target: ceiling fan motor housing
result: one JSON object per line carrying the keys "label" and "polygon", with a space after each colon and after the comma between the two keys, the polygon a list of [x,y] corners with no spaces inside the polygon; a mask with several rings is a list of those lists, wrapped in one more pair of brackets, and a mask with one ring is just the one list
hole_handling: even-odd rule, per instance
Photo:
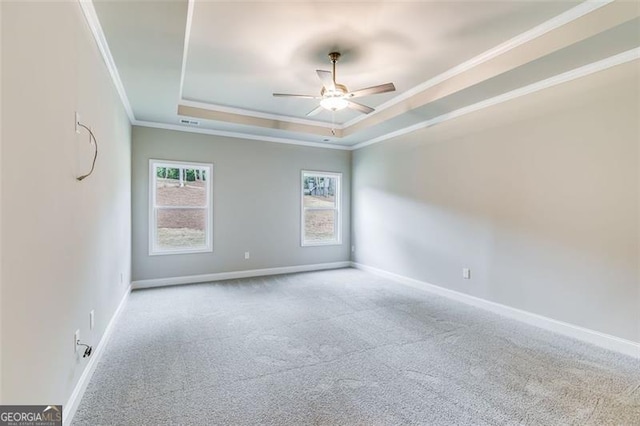
{"label": "ceiling fan motor housing", "polygon": [[347,87],[344,85],[336,83],[335,86],[335,91],[330,91],[325,89],[327,88],[323,87],[322,88],[320,94],[324,97],[341,97],[349,93]]}
{"label": "ceiling fan motor housing", "polygon": [[349,105],[349,101],[347,99],[348,95],[346,94],[348,93],[344,87],[340,88],[336,86],[336,91],[322,89],[321,94],[322,92],[322,99],[319,104],[326,109],[333,111],[337,111],[345,108]]}

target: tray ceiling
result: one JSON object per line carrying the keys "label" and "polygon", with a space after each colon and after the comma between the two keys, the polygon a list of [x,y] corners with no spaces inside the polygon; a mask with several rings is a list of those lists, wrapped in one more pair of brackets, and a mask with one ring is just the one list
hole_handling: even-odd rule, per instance
{"label": "tray ceiling", "polygon": [[[477,1],[455,2],[317,2],[116,1],[94,1],[95,12],[137,123],[179,126],[182,119],[196,120],[198,130],[319,144],[349,146],[360,144],[553,76],[639,47],[638,3],[628,2],[592,4],[565,1],[495,2]],[[305,115],[319,104],[313,99],[273,98],[272,92],[319,94],[321,85],[314,70],[331,68],[327,53],[336,50],[343,54],[337,66],[337,80],[352,90],[393,81],[398,91],[357,99],[378,110],[367,116],[349,110],[325,111],[311,118]]]}

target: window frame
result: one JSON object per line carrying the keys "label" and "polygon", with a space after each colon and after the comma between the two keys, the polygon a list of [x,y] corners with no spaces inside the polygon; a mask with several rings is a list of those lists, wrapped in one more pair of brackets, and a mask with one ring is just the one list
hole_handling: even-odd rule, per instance
{"label": "window frame", "polygon": [[[148,256],[167,255],[192,254],[213,252],[213,196],[212,192],[213,186],[213,164],[187,161],[149,159],[149,177],[148,181],[149,189],[148,222]],[[156,247],[157,227],[157,213],[159,209],[206,209],[205,247],[201,247],[163,250]],[[158,167],[181,168],[198,169],[206,171],[206,194],[207,198],[205,207],[183,206],[157,206],[156,201],[157,175],[156,170]]]}
{"label": "window frame", "polygon": [[[328,246],[333,246],[342,245],[342,172],[335,172],[308,170],[301,170],[300,189],[300,204],[301,208],[300,212],[301,220],[300,237],[301,247]],[[306,176],[332,178],[336,178],[336,189],[335,208],[317,207],[305,207],[304,202],[304,181]],[[305,241],[305,212],[308,210],[333,210],[335,215],[335,239],[328,241]]]}

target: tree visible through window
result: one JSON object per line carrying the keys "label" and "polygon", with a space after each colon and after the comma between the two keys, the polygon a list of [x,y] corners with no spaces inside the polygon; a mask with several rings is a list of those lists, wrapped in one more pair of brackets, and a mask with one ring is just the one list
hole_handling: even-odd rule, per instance
{"label": "tree visible through window", "polygon": [[211,207],[211,172],[212,168],[211,164],[169,162],[150,160],[150,254],[172,254],[211,251],[211,220],[212,216]]}
{"label": "tree visible through window", "polygon": [[340,230],[340,192],[341,174],[337,173],[306,171],[302,171],[302,245],[340,244],[341,235]]}

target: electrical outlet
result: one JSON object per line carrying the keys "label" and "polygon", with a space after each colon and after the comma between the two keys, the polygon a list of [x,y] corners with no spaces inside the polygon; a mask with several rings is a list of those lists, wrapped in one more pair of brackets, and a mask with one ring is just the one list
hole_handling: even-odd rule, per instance
{"label": "electrical outlet", "polygon": [[80,132],[80,128],[78,124],[80,121],[80,114],[77,112],[75,112],[75,132],[79,134]]}
{"label": "electrical outlet", "polygon": [[355,253],[355,245],[352,245],[351,248],[351,252],[354,253]]}
{"label": "electrical outlet", "polygon": [[470,268],[463,268],[463,279],[471,279],[471,273]]}
{"label": "electrical outlet", "polygon": [[74,334],[74,352],[77,353],[79,349],[78,343],[80,339],[80,330],[76,330],[76,331]]}
{"label": "electrical outlet", "polygon": [[93,330],[94,326],[94,319],[95,315],[94,314],[94,310],[91,310],[89,314],[89,322],[90,330]]}
{"label": "electrical outlet", "polygon": [[120,276],[120,283],[123,284],[124,280],[123,274],[121,271]]}
{"label": "electrical outlet", "polygon": [[245,252],[244,255],[244,259],[246,260],[250,259],[250,252]]}

